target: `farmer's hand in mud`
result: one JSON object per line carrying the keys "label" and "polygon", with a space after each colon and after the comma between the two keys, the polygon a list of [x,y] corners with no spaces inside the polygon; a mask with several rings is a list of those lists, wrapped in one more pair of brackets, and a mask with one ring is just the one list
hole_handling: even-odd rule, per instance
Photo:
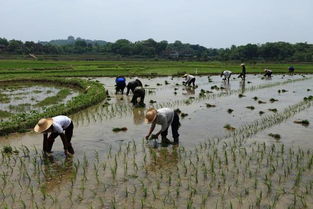
{"label": "farmer's hand in mud", "polygon": [[159,134],[155,134],[151,136],[151,139],[158,139]]}

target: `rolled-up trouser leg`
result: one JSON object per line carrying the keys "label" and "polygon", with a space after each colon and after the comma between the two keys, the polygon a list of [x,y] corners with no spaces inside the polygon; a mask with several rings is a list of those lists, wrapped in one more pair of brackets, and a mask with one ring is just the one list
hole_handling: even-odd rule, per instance
{"label": "rolled-up trouser leg", "polygon": [[68,142],[63,142],[64,150],[66,147],[64,143],[67,143],[67,148],[69,153],[74,154],[74,150],[71,143],[71,139],[73,135],[73,132],[74,126],[72,121],[71,123],[65,130],[65,134],[67,141]]}
{"label": "rolled-up trouser leg", "polygon": [[178,116],[177,112],[174,112],[174,117],[173,121],[171,125],[172,133],[173,139],[174,137],[174,142],[177,143],[179,142],[179,135],[178,131],[180,124],[179,120],[179,116]]}
{"label": "rolled-up trouser leg", "polygon": [[134,106],[135,105],[137,104],[137,100],[138,96],[136,93],[134,94],[133,95],[131,102]]}
{"label": "rolled-up trouser leg", "polygon": [[195,82],[196,78],[193,78],[191,81],[191,82],[193,85],[194,86],[195,86]]}
{"label": "rolled-up trouser leg", "polygon": [[168,133],[168,127],[165,131],[161,132],[161,134],[162,140],[166,138]]}
{"label": "rolled-up trouser leg", "polygon": [[60,135],[57,133],[51,133],[49,137],[46,137],[48,138],[44,140],[43,145],[43,151],[46,152],[51,152],[52,148],[54,142],[56,137]]}

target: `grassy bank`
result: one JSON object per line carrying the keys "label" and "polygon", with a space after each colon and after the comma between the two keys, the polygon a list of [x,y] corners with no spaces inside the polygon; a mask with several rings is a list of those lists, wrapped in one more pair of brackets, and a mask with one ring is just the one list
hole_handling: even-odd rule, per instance
{"label": "grassy bank", "polygon": [[95,104],[101,101],[105,98],[105,90],[102,84],[94,82],[78,79],[47,78],[43,79],[38,78],[34,78],[30,79],[25,78],[23,79],[17,79],[1,81],[0,82],[3,83],[31,82],[35,84],[38,83],[51,83],[65,86],[77,89],[79,89],[81,93],[65,104],[60,104],[54,105],[48,108],[43,112],[32,111],[30,114],[23,113],[14,115],[7,121],[0,123],[0,135],[5,135],[14,132],[20,132],[33,127],[37,122],[40,118],[51,117],[62,114],[67,115],[77,112],[85,108]]}
{"label": "grassy bank", "polygon": [[[218,74],[224,70],[230,70],[238,74],[241,70],[240,63],[212,62],[198,62],[176,61],[45,61],[23,60],[0,60],[0,77],[4,78],[37,76],[58,76],[62,77],[67,76],[112,76],[123,75],[127,76],[138,75],[178,75],[186,73],[197,74]],[[263,73],[263,69],[266,68],[272,69],[274,73],[287,73],[290,63],[281,64],[273,63],[260,63],[254,64],[250,63],[246,63],[247,71],[249,73]],[[297,73],[313,73],[313,64],[294,64]]]}

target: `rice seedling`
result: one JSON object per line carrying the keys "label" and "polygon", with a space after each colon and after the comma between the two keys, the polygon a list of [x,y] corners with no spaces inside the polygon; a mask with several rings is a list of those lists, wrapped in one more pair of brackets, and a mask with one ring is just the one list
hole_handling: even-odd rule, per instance
{"label": "rice seedling", "polygon": [[234,110],[230,108],[226,111],[230,114],[234,111]]}
{"label": "rice seedling", "polygon": [[259,99],[258,104],[265,104],[267,103],[261,100],[260,101]]}
{"label": "rice seedling", "polygon": [[272,103],[279,101],[280,100],[274,99],[276,98],[271,98],[269,101]]}
{"label": "rice seedling", "polygon": [[247,109],[254,110],[256,108],[253,106],[246,106]]}
{"label": "rice seedling", "polygon": [[275,134],[271,133],[267,135],[270,136],[277,140],[281,139],[281,136],[279,134]]}
{"label": "rice seedling", "polygon": [[152,104],[156,103],[156,101],[154,100],[150,100],[149,103]]}
{"label": "rice seedling", "polygon": [[206,103],[206,107],[208,108],[212,108],[217,106],[213,104],[212,104]]}
{"label": "rice seedling", "polygon": [[2,148],[2,153],[8,154],[12,154],[13,152],[13,148],[9,145],[7,145]]}
{"label": "rice seedling", "polygon": [[128,130],[127,127],[122,127],[120,128],[116,127],[112,129],[113,132],[117,132],[124,131],[124,132]]}
{"label": "rice seedling", "polygon": [[236,128],[233,127],[229,124],[227,124],[223,127],[226,129],[230,131],[234,131]]}
{"label": "rice seedling", "polygon": [[275,108],[271,108],[267,110],[274,112],[275,114],[278,110]]}
{"label": "rice seedling", "polygon": [[295,122],[293,123],[304,125],[304,126],[308,126],[309,125],[309,121],[307,120],[296,120],[292,122]]}

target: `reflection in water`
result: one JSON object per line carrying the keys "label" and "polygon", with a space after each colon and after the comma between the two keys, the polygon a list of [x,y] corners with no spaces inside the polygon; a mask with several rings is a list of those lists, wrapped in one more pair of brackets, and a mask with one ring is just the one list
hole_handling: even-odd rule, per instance
{"label": "reflection in water", "polygon": [[56,187],[60,186],[65,183],[65,181],[69,180],[72,175],[73,177],[73,158],[71,157],[65,157],[67,158],[61,160],[53,158],[55,157],[53,156],[49,156],[45,155],[43,156],[44,174],[44,178],[45,188],[47,191],[51,191]]}
{"label": "reflection in water", "polygon": [[239,84],[240,86],[241,93],[242,95],[245,91],[245,79],[241,80]]}
{"label": "reflection in water", "polygon": [[144,122],[145,114],[145,108],[134,108],[133,111],[133,116],[134,124],[138,125],[143,123]]}
{"label": "reflection in water", "polygon": [[222,89],[221,87],[221,89],[225,91],[227,93],[231,90],[231,86],[229,81],[225,80],[223,80],[221,84]]}
{"label": "reflection in water", "polygon": [[188,87],[188,85],[185,89],[186,91],[187,92],[182,94],[184,95],[195,95],[195,87]]}
{"label": "reflection in water", "polygon": [[178,152],[178,146],[173,146],[170,148],[161,148],[159,149],[149,148],[151,156],[151,163],[147,165],[147,166],[150,171],[158,171],[161,169],[166,169],[175,168],[178,162],[179,157]]}

